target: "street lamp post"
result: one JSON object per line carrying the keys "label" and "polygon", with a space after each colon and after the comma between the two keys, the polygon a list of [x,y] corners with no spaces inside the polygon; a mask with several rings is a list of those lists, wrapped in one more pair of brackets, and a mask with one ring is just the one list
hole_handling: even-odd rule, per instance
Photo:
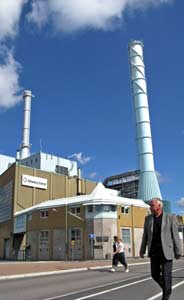
{"label": "street lamp post", "polygon": [[68,216],[67,218],[68,214],[67,200],[66,199],[65,206],[65,259],[67,262],[68,258]]}

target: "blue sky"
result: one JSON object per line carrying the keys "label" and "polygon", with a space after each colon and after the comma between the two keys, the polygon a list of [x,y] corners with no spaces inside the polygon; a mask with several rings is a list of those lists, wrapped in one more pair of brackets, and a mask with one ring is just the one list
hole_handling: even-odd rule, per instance
{"label": "blue sky", "polygon": [[135,139],[135,124],[130,83],[130,76],[128,58],[128,44],[130,40],[142,40],[144,44],[144,53],[153,143],[155,168],[158,173],[161,191],[163,199],[171,200],[173,212],[184,214],[184,192],[183,188],[184,150],[184,125],[183,121],[184,103],[183,64],[184,42],[182,31],[184,27],[183,21],[184,5],[184,0],[100,0],[38,0],[34,1],[24,0],[0,0],[0,132],[1,136],[0,153],[7,155],[14,156],[22,140],[23,108],[22,93],[24,89],[31,89],[35,97],[32,102],[31,127],[31,152],[34,153],[40,150],[63,157],[69,157],[78,160],[84,178],[101,181],[108,176],[138,168],[137,155]]}

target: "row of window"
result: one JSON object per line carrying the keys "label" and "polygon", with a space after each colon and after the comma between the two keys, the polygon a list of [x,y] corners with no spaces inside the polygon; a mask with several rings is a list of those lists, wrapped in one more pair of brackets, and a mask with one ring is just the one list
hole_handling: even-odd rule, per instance
{"label": "row of window", "polygon": [[112,181],[108,181],[107,186],[111,186],[124,183],[127,182],[136,181],[134,180],[139,180],[139,175],[132,175],[127,177],[111,180]]}
{"label": "row of window", "polygon": [[[88,213],[97,212],[115,212],[116,210],[116,206],[114,205],[99,205],[95,206],[93,205],[89,205],[88,208]],[[71,207],[70,210],[71,213],[76,215],[80,215],[81,211],[80,207],[78,206],[76,207]],[[128,206],[122,206],[121,209],[121,213],[124,214],[129,214],[130,212],[130,207]],[[48,218],[49,214],[49,211],[47,210],[43,210],[41,211],[40,212],[40,218]]]}
{"label": "row of window", "polygon": [[[33,159],[29,160],[31,161],[26,161],[25,163],[27,167],[30,163],[31,166],[33,163]],[[35,158],[35,163],[39,162],[38,161],[38,158]]]}
{"label": "row of window", "polygon": [[[130,244],[131,242],[131,233],[130,228],[122,228],[121,230],[123,242],[125,244]],[[77,242],[79,244],[81,241],[81,231],[80,229],[74,228],[75,229],[71,229],[71,241]],[[49,235],[48,231],[40,231],[40,244],[48,244],[48,239]],[[97,243],[108,242],[109,240],[109,236],[96,236],[95,238]]]}

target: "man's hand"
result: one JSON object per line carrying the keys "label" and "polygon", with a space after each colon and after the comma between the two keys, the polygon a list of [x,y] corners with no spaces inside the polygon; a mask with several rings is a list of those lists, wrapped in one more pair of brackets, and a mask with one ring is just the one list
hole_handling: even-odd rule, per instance
{"label": "man's hand", "polygon": [[181,258],[181,255],[176,255],[175,258],[177,260]]}

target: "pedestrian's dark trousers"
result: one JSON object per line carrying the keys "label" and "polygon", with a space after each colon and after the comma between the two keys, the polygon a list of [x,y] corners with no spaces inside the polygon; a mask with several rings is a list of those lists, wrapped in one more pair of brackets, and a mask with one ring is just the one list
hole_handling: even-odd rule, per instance
{"label": "pedestrian's dark trousers", "polygon": [[127,269],[127,265],[125,257],[125,253],[124,252],[120,252],[119,254],[118,252],[118,257],[117,257],[119,262],[126,267],[124,268]]}
{"label": "pedestrian's dark trousers", "polygon": [[163,295],[162,300],[167,300],[169,299],[172,292],[172,269],[173,261],[171,260],[166,260],[165,258],[157,256],[151,256],[151,274],[153,279],[159,284],[163,291]]}
{"label": "pedestrian's dark trousers", "polygon": [[118,255],[116,252],[113,256],[112,262],[112,266],[113,266],[117,267],[118,263]]}

